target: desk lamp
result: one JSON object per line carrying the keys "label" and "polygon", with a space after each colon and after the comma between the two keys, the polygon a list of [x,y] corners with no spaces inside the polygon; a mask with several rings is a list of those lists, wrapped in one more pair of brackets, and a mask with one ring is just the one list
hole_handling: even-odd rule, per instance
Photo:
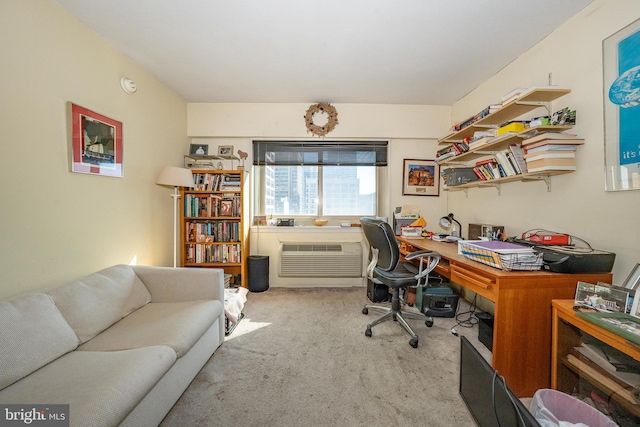
{"label": "desk lamp", "polygon": [[170,195],[173,199],[173,250],[174,254],[173,259],[173,265],[175,269],[177,265],[176,253],[177,251],[176,245],[177,203],[179,196],[178,187],[194,187],[194,182],[192,172],[190,169],[170,166],[165,166],[158,177],[156,183],[158,185],[174,188],[174,193]]}
{"label": "desk lamp", "polygon": [[452,237],[461,237],[460,235],[461,225],[458,221],[454,219],[453,213],[450,213],[446,216],[440,218],[439,222],[440,226],[447,230],[450,229],[452,230],[450,232]]}

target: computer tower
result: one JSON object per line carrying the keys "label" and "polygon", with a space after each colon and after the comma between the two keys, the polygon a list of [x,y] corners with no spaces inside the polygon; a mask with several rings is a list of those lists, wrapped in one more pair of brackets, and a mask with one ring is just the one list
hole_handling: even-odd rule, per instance
{"label": "computer tower", "polygon": [[483,312],[479,312],[474,315],[479,319],[478,340],[488,348],[491,352],[493,348],[493,334],[494,316],[488,313]]}
{"label": "computer tower", "polygon": [[388,286],[379,283],[375,283],[371,280],[367,280],[367,297],[370,301],[374,303],[381,302],[387,302],[391,301],[391,295]]}

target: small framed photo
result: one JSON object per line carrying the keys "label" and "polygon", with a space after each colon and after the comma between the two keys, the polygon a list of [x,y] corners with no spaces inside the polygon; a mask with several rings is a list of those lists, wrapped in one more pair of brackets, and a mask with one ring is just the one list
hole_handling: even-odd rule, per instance
{"label": "small framed photo", "polygon": [[440,176],[439,165],[433,160],[404,159],[403,176],[403,195],[426,196],[439,196],[439,188]]}
{"label": "small framed photo", "polygon": [[190,148],[189,153],[191,155],[208,155],[208,144],[190,144]]}
{"label": "small framed photo", "polygon": [[583,307],[590,308],[600,311],[614,313],[626,313],[629,293],[629,291],[618,289],[612,287],[599,284],[594,285],[589,283],[578,281],[575,297],[575,304]]}
{"label": "small framed photo", "polygon": [[232,216],[233,212],[232,200],[221,200],[220,203],[220,216]]}
{"label": "small framed photo", "polygon": [[219,146],[218,149],[218,155],[222,157],[228,157],[233,155],[233,146],[229,145],[224,145],[226,146]]}
{"label": "small framed photo", "polygon": [[72,103],[69,102],[70,108],[72,134],[71,141],[71,172],[117,177],[123,177],[123,126],[121,122],[115,120]]}

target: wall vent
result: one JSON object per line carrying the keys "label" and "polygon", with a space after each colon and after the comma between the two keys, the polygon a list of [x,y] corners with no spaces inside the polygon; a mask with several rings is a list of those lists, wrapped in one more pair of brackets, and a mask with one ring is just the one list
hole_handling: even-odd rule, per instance
{"label": "wall vent", "polygon": [[282,242],[280,250],[279,276],[286,277],[362,277],[362,248],[359,242],[340,242],[320,243],[298,242]]}

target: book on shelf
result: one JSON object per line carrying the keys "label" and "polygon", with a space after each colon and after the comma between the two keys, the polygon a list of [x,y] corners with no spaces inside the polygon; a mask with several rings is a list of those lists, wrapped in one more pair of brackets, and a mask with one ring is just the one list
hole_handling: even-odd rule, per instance
{"label": "book on shelf", "polygon": [[527,91],[529,89],[527,88],[523,88],[519,87],[512,90],[506,94],[501,98],[501,105],[503,106],[519,98],[523,92]]}
{"label": "book on shelf", "polygon": [[547,139],[577,139],[577,135],[560,132],[543,132],[529,138],[524,139],[523,143],[532,143]]}
{"label": "book on shelf", "polygon": [[535,167],[528,166],[528,173],[544,172],[549,171],[571,171],[576,170],[576,166],[575,165],[571,166],[558,166],[544,165],[546,166],[537,167],[533,168]]}
{"label": "book on shelf", "polygon": [[630,356],[606,344],[594,342],[595,343],[584,342],[579,346],[575,347],[575,350],[609,372],[620,372],[634,374],[627,377],[627,380],[633,381],[634,385],[640,386],[640,362],[635,360]]}
{"label": "book on shelf", "polygon": [[529,149],[547,145],[580,145],[584,144],[584,139],[563,139],[559,140],[553,139],[546,139],[537,142],[531,143],[527,143],[525,139],[522,144],[525,149]]}
{"label": "book on shelf", "polygon": [[477,139],[473,140],[469,142],[468,146],[470,150],[473,150],[487,144],[489,141],[493,140],[494,136],[487,136]]}
{"label": "book on shelf", "polygon": [[572,365],[581,372],[586,374],[590,377],[610,390],[614,390],[618,396],[622,397],[627,401],[634,404],[638,404],[639,402],[638,398],[640,394],[639,387],[628,384],[620,384],[612,375],[608,375],[587,362],[583,359],[581,359],[572,354],[567,354],[567,362]]}
{"label": "book on shelf", "polygon": [[512,176],[517,174],[515,170],[512,166],[504,151],[499,152],[495,153],[495,157],[498,163],[502,168],[506,174],[505,176]]}
{"label": "book on shelf", "polygon": [[510,144],[509,148],[518,166],[520,173],[527,173],[527,167],[524,155],[524,151],[520,145],[516,144]]}
{"label": "book on shelf", "polygon": [[529,162],[544,159],[562,158],[567,159],[571,159],[575,158],[575,151],[551,151],[547,152],[545,151],[538,152],[528,153],[524,155],[526,162]]}
{"label": "book on shelf", "polygon": [[542,158],[542,159],[531,161],[527,159],[527,166],[529,170],[533,170],[540,167],[549,166],[555,166],[553,167],[560,166],[565,167],[565,166],[569,167],[571,166],[575,167],[575,158]]}
{"label": "book on shelf", "polygon": [[547,144],[532,148],[524,148],[525,153],[528,154],[539,152],[563,151],[577,151],[577,145],[557,144]]}

